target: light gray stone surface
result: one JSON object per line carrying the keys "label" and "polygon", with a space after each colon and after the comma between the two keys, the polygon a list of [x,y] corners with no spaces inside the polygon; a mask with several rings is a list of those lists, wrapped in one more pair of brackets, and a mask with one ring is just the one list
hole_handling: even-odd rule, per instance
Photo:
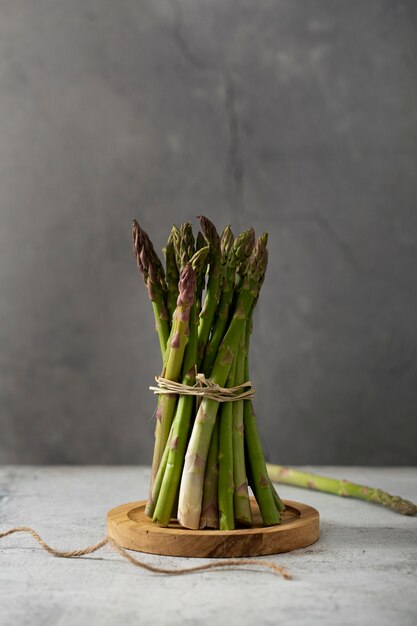
{"label": "light gray stone surface", "polygon": [[1,0],[0,11],[0,463],[150,463],[152,450],[154,401],[146,389],[161,368],[150,308],[131,255],[130,222],[136,216],[161,248],[171,223],[189,220],[203,211],[222,227],[230,221],[236,231],[250,225],[270,232],[270,264],[255,324],[252,377],[258,390],[256,406],[270,459],[285,463],[350,464],[416,464],[417,346],[416,306],[417,160],[417,2],[413,0],[279,0],[227,2],[200,0]]}
{"label": "light gray stone surface", "polygon": [[[271,557],[291,571],[295,579],[288,582],[267,572],[253,569],[220,571],[176,577],[156,575],[136,569],[106,548],[100,553],[78,560],[56,559],[48,555],[28,536],[13,536],[0,540],[0,622],[2,626],[61,626],[155,624],[163,626],[210,625],[275,626],[280,623],[295,626],[327,626],[342,625],[415,626],[417,618],[416,592],[417,578],[417,519],[404,517],[378,506],[289,487],[281,486],[280,492],[283,497],[305,502],[317,508],[321,516],[321,537],[318,543],[306,549]],[[0,530],[19,525],[32,525],[47,542],[58,548],[74,549],[94,543],[105,534],[105,518],[107,510],[121,503],[146,497],[149,469],[133,467],[50,468],[28,467],[5,467],[0,470]],[[327,467],[313,469],[332,476],[343,477],[377,486],[417,502],[417,470],[409,468],[384,469]],[[202,561],[142,555],[143,561],[175,568]]]}

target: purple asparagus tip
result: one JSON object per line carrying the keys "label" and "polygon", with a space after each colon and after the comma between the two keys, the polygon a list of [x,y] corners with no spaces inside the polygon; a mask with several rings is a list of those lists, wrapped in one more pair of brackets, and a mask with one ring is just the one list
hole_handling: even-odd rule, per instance
{"label": "purple asparagus tip", "polygon": [[179,293],[177,303],[178,306],[183,306],[190,307],[193,303],[196,284],[196,279],[195,272],[190,262],[188,262],[185,266],[180,275],[179,283],[178,287],[179,289]]}

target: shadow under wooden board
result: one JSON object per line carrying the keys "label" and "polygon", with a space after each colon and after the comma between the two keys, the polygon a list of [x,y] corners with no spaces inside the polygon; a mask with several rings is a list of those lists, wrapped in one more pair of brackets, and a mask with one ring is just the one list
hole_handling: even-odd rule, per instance
{"label": "shadow under wooden board", "polygon": [[208,530],[191,530],[181,527],[174,519],[167,528],[155,524],[145,514],[146,501],[135,502],[121,505],[109,511],[107,517],[107,527],[108,535],[125,548],[142,552],[168,556],[224,558],[256,556],[262,556],[286,552],[306,547],[316,542],[319,537],[319,514],[317,510],[305,504],[293,501],[285,500],[286,509],[282,515],[282,521],[279,526],[263,527],[259,510],[255,500],[251,499],[254,524],[249,528],[240,528],[232,531]]}

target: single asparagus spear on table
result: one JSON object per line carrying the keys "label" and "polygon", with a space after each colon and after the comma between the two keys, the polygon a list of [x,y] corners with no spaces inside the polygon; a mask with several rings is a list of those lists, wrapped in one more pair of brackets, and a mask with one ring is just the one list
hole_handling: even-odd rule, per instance
{"label": "single asparagus spear on table", "polygon": [[380,489],[354,483],[344,480],[335,479],[300,470],[293,468],[271,464],[267,464],[267,469],[270,477],[273,481],[289,485],[320,491],[339,496],[357,498],[373,503],[382,505],[404,515],[417,515],[417,505],[398,496],[394,496]]}

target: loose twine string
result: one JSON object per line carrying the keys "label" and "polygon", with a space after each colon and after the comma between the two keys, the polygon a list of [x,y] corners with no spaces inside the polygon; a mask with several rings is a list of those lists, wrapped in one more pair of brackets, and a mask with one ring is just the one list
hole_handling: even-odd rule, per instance
{"label": "loose twine string", "polygon": [[16,527],[0,533],[0,539],[16,533],[28,533],[40,544],[43,549],[53,556],[63,558],[76,558],[96,552],[106,545],[109,545],[124,558],[133,565],[151,572],[169,575],[181,575],[227,567],[237,567],[249,565],[258,567],[267,568],[286,579],[291,579],[292,577],[287,570],[271,561],[265,560],[255,560],[248,558],[230,559],[219,561],[215,561],[196,566],[174,569],[170,569],[152,565],[139,560],[133,556],[110,536],[104,538],[95,544],[81,549],[69,551],[64,551],[58,550],[48,545],[32,527],[21,527]]}
{"label": "loose twine string", "polygon": [[251,399],[255,394],[255,390],[250,380],[236,386],[227,388],[215,384],[201,373],[196,374],[196,385],[190,386],[167,379],[161,376],[156,376],[155,379],[157,386],[151,386],[148,388],[156,394],[171,394],[190,395],[209,398],[218,402],[232,402],[247,399]]}

